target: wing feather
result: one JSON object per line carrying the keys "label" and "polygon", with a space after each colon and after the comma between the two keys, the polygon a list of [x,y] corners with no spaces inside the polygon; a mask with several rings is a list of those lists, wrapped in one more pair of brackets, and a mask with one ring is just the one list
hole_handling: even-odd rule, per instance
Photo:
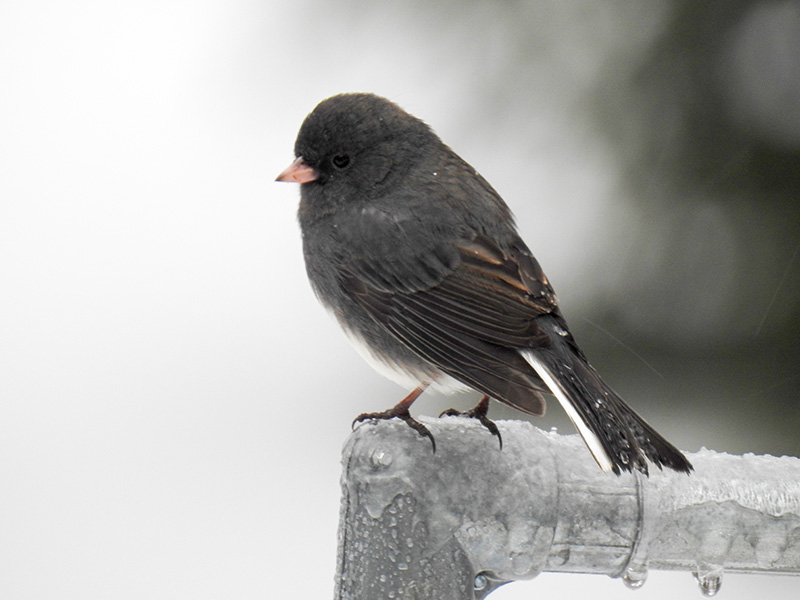
{"label": "wing feather", "polygon": [[393,263],[391,276],[383,275],[374,261],[365,262],[364,266],[345,278],[344,286],[371,316],[406,346],[451,376],[492,397],[531,414],[542,415],[545,404],[540,392],[547,391],[546,385],[519,352],[549,345],[549,337],[537,324],[536,317],[556,311],[555,295],[537,264],[520,240],[504,251],[481,235],[457,246],[459,260],[456,265],[437,282],[422,289],[413,289],[407,281],[418,281],[419,277],[398,278],[398,265]]}

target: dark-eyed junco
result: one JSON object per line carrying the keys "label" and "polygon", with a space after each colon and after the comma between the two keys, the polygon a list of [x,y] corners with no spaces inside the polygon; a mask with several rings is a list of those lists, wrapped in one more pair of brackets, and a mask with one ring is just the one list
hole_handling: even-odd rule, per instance
{"label": "dark-eyed junco", "polygon": [[320,103],[302,124],[295,145],[296,159],[277,179],[301,184],[299,215],[308,278],[323,305],[331,311],[365,359],[384,375],[414,391],[394,408],[378,413],[360,415],[357,420],[399,417],[433,441],[428,429],[410,416],[408,408],[427,386],[449,391],[471,388],[485,394],[478,406],[467,414],[481,420],[496,435],[498,430],[486,416],[489,397],[527,413],[541,417],[546,409],[542,392],[550,392],[559,400],[602,470],[618,473],[635,469],[647,474],[647,461],[687,473],[693,469],[685,457],[622,401],[592,368],[571,334],[548,279],[517,232],[511,211],[490,184],[438,138],[427,125],[384,98],[369,94],[339,94]]}

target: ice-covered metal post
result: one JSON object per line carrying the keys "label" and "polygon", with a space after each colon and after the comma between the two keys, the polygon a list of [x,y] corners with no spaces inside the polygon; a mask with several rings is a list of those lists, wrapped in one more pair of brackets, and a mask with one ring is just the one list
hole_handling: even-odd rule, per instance
{"label": "ice-covered metal post", "polygon": [[399,422],[365,423],[352,434],[344,449],[336,600],[408,599],[469,600],[482,598],[503,583],[533,577],[542,571],[599,573],[621,578],[631,587],[642,585],[649,569],[693,571],[705,595],[717,592],[724,571],[800,574],[800,459],[791,457],[733,456],[704,450],[688,456],[697,470],[690,476],[655,469],[649,479],[638,474],[613,475],[601,472],[578,437],[544,432],[525,422],[499,422],[504,448],[486,430],[467,418],[423,419],[437,440],[437,452],[433,455],[430,443]]}

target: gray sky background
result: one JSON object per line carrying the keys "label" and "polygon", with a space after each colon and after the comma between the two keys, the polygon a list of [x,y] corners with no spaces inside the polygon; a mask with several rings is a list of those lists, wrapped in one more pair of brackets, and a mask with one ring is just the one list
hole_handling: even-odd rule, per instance
{"label": "gray sky background", "polygon": [[[632,2],[429,3],[191,1],[87,2],[6,2],[0,5],[0,514],[0,598],[315,598],[332,596],[339,508],[339,454],[355,414],[392,406],[405,392],[370,371],[316,302],[306,281],[296,220],[298,189],[272,180],[291,161],[297,127],[319,100],[341,91],[371,91],[387,96],[426,121],[499,190],[517,214],[521,230],[559,292],[567,317],[596,366],[664,435],[686,450],[798,454],[798,181],[788,174],[800,147],[800,83],[792,50],[800,48],[800,10],[796,2],[736,3],[727,13],[708,3],[698,16],[674,1],[651,6]],[[495,592],[495,599],[561,595],[615,598],[628,592],[608,578],[545,576]],[[724,598],[796,598],[799,579],[726,576]],[[664,599],[699,594],[689,574],[652,573],[637,599]],[[422,397],[415,410],[429,415],[474,400]],[[553,402],[542,427],[573,431]],[[496,419],[520,415],[493,407]]]}

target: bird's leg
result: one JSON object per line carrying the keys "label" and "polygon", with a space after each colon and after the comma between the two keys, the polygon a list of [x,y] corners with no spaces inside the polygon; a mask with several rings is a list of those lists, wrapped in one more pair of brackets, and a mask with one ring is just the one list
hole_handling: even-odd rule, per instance
{"label": "bird's leg", "polygon": [[431,433],[423,424],[411,417],[409,409],[413,403],[423,392],[430,385],[424,381],[420,386],[415,389],[399,403],[392,408],[382,412],[366,413],[361,414],[354,419],[353,426],[358,422],[369,420],[386,420],[394,418],[398,418],[404,421],[410,427],[415,430],[422,436],[428,437],[432,444],[434,454],[436,450],[436,443]]}
{"label": "bird's leg", "polygon": [[500,445],[501,450],[503,446],[502,438],[496,424],[487,417],[490,397],[488,395],[484,395],[478,404],[473,408],[467,411],[461,411],[451,408],[446,410],[440,414],[440,417],[445,416],[463,416],[476,419],[491,432],[491,434],[497,437]]}

